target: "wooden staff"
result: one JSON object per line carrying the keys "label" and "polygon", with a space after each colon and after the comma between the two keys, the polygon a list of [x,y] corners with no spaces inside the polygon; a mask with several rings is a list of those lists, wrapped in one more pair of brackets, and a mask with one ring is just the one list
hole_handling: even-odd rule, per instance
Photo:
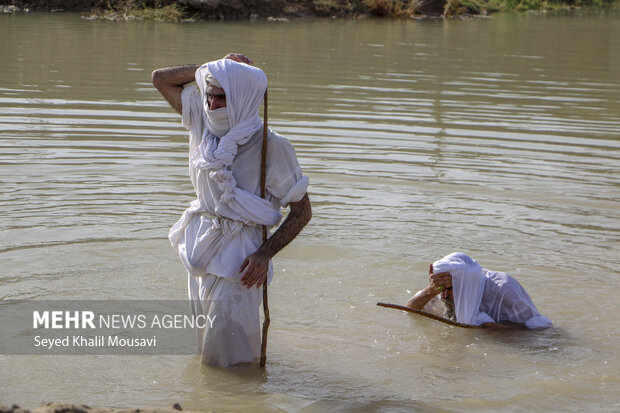
{"label": "wooden staff", "polygon": [[424,311],[411,308],[394,304],[377,303],[378,306],[389,308],[397,309],[417,314],[439,321],[451,325],[466,328],[484,328],[479,326],[470,325],[453,321]]}
{"label": "wooden staff", "polygon": [[[263,135],[260,178],[261,182],[261,198],[266,198],[266,161],[267,153],[268,131],[268,97],[267,90],[265,90],[264,99],[264,116]],[[264,319],[262,333],[261,354],[259,367],[264,368],[266,364],[267,334],[270,322],[268,303],[268,297],[267,280],[264,281],[263,288],[263,299]],[[267,241],[267,229],[264,224],[262,227],[263,242]]]}

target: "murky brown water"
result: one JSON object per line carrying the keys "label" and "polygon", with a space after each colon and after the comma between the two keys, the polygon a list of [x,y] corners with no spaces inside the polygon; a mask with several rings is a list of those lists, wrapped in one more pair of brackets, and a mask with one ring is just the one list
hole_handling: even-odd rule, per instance
{"label": "murky brown water", "polygon": [[[207,61],[234,50],[248,53],[270,78],[270,119],[273,127],[292,141],[311,184],[314,217],[310,226],[276,260],[276,284],[272,287],[269,365],[265,376],[250,370],[221,371],[200,366],[191,356],[0,356],[0,402],[30,406],[49,400],[71,400],[89,404],[118,406],[182,404],[185,409],[228,411],[617,411],[620,407],[619,324],[616,319],[620,228],[620,21],[618,16],[523,16],[464,21],[303,21],[281,24],[259,22],[177,24],[92,22],[71,14],[0,15],[0,229],[0,299],[173,299],[186,297],[186,273],[167,242],[167,231],[192,198],[186,163],[186,135],[178,119],[150,85],[150,70],[166,65]],[[553,320],[557,328],[540,333],[501,334],[457,329],[374,306],[379,301],[402,303],[425,283],[427,263],[457,249],[469,253],[488,268],[509,272],[523,282],[542,313]]]}

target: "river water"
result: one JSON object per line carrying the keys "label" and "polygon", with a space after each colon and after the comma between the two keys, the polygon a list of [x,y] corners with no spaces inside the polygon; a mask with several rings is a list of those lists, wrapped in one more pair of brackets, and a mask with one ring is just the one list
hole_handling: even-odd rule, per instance
{"label": "river water", "polygon": [[[310,226],[275,259],[276,275],[270,294],[271,322],[268,365],[264,374],[251,369],[220,370],[201,366],[196,356],[0,356],[0,402],[31,407],[52,399],[118,407],[180,403],[186,409],[236,412],[323,411],[620,411],[620,324],[616,319],[620,258],[620,20],[617,14],[556,16],[499,16],[461,21],[305,20],[286,23],[246,22],[185,24],[87,21],[74,14],[0,15],[0,230],[0,299],[125,299],[168,300],[186,297],[186,273],[168,242],[166,233],[193,197],[187,173],[187,138],[178,118],[150,84],[150,71],[160,66],[208,61],[234,50],[248,54],[269,75],[271,126],[292,141],[311,184],[309,191],[314,213]],[[426,282],[428,263],[452,251],[468,252],[487,268],[511,273],[526,287],[542,314],[552,319],[556,327],[542,332],[499,333],[462,329],[376,306],[377,301],[402,303]]]}

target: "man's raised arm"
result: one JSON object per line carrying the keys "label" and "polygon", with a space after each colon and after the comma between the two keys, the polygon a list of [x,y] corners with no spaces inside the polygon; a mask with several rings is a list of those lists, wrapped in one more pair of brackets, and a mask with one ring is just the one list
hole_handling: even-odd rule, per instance
{"label": "man's raised arm", "polygon": [[181,94],[184,86],[189,83],[195,81],[195,72],[201,66],[193,64],[191,65],[185,65],[175,66],[158,69],[152,72],[152,81],[154,85],[177,113],[182,114],[182,108]]}
{"label": "man's raised arm", "polygon": [[[201,65],[192,64],[184,65],[174,66],[157,69],[152,72],[152,82],[159,91],[177,113],[182,114],[182,107],[181,94],[184,86],[189,83],[195,81],[195,72]],[[242,63],[253,64],[253,60],[241,53],[229,53],[223,58],[233,60]]]}

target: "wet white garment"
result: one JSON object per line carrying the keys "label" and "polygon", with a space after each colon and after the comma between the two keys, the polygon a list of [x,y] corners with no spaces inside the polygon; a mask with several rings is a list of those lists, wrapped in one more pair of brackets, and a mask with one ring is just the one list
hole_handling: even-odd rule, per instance
{"label": "wet white garment", "polygon": [[[448,255],[433,263],[433,273],[449,272],[452,278],[455,313],[458,322],[473,325],[480,325],[487,322],[494,322],[498,323],[507,322],[522,324],[531,329],[552,327],[551,321],[540,314],[527,292],[514,278],[505,273],[486,270],[481,267],[476,261],[465,254],[457,252]],[[433,304],[427,303],[429,311],[441,302],[437,295]]]}
{"label": "wet white garment", "polygon": [[552,327],[552,322],[548,318],[541,315],[534,304],[526,290],[520,285],[516,279],[505,273],[485,270],[485,289],[480,306],[480,311],[485,314],[489,315],[491,319],[496,320],[500,322],[507,321],[514,323],[524,324],[528,329],[535,329],[548,328]]}
{"label": "wet white garment", "polygon": [[260,357],[261,335],[259,313],[259,307],[262,297],[262,290],[255,287],[248,289],[239,282],[228,278],[209,274],[196,277],[189,275],[188,280],[189,299],[194,316],[204,315],[206,322],[196,330],[197,347],[199,351],[202,363],[214,366],[227,367],[242,363],[251,363]]}

